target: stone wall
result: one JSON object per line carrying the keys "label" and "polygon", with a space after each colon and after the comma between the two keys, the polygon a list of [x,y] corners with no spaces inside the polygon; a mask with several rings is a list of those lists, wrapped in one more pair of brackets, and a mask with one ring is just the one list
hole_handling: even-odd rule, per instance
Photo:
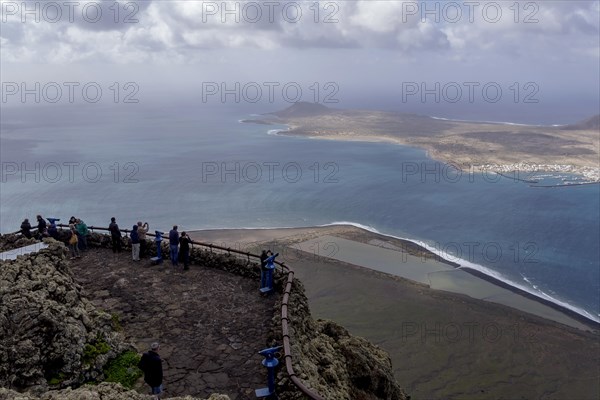
{"label": "stone wall", "polygon": [[0,253],[33,244],[34,244],[39,241],[33,238],[28,239],[20,234],[7,234],[3,235],[0,235]]}

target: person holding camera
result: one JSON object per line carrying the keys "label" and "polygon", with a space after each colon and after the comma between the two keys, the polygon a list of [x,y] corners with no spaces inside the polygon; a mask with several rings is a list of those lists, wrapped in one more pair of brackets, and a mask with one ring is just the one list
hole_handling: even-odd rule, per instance
{"label": "person holding camera", "polygon": [[145,256],[147,249],[146,235],[149,229],[149,224],[146,222],[142,224],[142,222],[138,220],[137,224],[138,228],[137,228],[140,244],[140,252],[139,256],[142,258]]}
{"label": "person holding camera", "polygon": [[184,270],[189,270],[189,257],[191,240],[190,238],[185,231],[181,233],[181,236],[179,240],[179,246],[180,244],[179,251],[180,255],[184,264]]}

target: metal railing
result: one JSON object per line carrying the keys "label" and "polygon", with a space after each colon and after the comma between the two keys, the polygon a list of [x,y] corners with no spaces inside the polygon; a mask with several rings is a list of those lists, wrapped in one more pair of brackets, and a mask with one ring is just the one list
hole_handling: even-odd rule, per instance
{"label": "metal railing", "polygon": [[[321,396],[310,389],[297,376],[293,368],[290,337],[289,329],[290,325],[288,314],[289,299],[292,289],[294,277],[294,272],[292,268],[288,266],[283,262],[275,261],[275,264],[279,266],[283,275],[287,274],[287,281],[286,281],[281,304],[281,325],[285,363],[287,374],[294,385],[305,395],[309,398],[315,400],[324,400]],[[251,258],[256,259],[260,261],[260,256],[249,252],[245,252],[230,248],[192,240],[192,244],[207,248],[212,252],[215,250],[225,252],[229,255],[243,256],[249,263]],[[87,228],[92,231],[98,230],[103,231],[109,231],[109,228],[90,226]],[[132,231],[128,229],[121,229],[119,230],[127,235]],[[60,228],[68,228],[68,225],[62,224],[55,225]],[[150,233],[145,234],[155,238],[155,234]],[[163,239],[168,240],[168,238]]]}

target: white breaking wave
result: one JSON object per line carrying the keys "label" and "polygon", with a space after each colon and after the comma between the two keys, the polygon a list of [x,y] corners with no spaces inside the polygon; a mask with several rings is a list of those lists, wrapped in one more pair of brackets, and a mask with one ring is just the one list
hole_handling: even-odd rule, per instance
{"label": "white breaking wave", "polygon": [[[411,242],[416,244],[430,251],[446,261],[459,264],[457,269],[468,268],[482,273],[508,285],[514,287],[539,298],[551,302],[585,317],[600,324],[600,315],[596,315],[591,314],[587,311],[555,298],[541,290],[522,274],[524,280],[532,287],[517,283],[505,277],[501,274],[484,266],[456,257],[449,258],[447,254],[423,241],[419,240],[382,233],[374,227],[351,221],[335,221],[330,223],[315,226],[320,227],[337,226],[341,225],[352,226],[380,235]],[[215,230],[259,230],[282,229],[298,229],[315,227],[313,226],[300,227],[296,226],[262,227],[244,227],[214,228],[188,229],[188,231]]]}
{"label": "white breaking wave", "polygon": [[319,226],[350,225],[381,235],[397,239],[409,241],[427,249],[441,258],[447,261],[459,264],[461,268],[469,268],[475,270],[513,287],[517,288],[544,300],[546,300],[572,311],[596,322],[600,323],[600,315],[595,316],[587,311],[555,298],[539,289],[526,278],[524,278],[533,288],[512,281],[501,274],[484,266],[456,257],[450,260],[444,252],[422,241],[387,234],[383,233],[372,227],[358,223],[346,221],[338,221]]}
{"label": "white breaking wave", "polygon": [[[516,126],[523,126],[542,127],[548,125],[536,124],[527,124],[510,122],[498,121],[489,121],[485,120],[481,121],[475,120],[450,119],[450,118],[437,117],[431,116],[432,119],[448,121],[455,122],[480,123],[485,123],[496,124]],[[550,125],[554,127],[562,126],[564,125]]]}

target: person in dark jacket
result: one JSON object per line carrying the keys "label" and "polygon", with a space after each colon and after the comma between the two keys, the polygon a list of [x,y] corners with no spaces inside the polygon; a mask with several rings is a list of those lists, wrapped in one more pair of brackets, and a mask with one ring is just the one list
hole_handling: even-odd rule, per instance
{"label": "person in dark jacket", "polygon": [[159,343],[153,343],[150,350],[143,354],[138,365],[139,369],[144,372],[144,380],[151,388],[151,394],[156,395],[157,400],[158,399],[163,390],[162,384],[163,378],[162,361],[158,353],[160,348]]}
{"label": "person in dark jacket", "polygon": [[179,226],[175,225],[174,225],[172,230],[169,233],[170,256],[171,260],[173,266],[178,266],[178,252],[179,234],[177,230]]}
{"label": "person in dark jacket", "polygon": [[46,222],[42,216],[41,215],[37,215],[38,226],[37,227],[38,231],[37,234],[37,238],[41,240],[44,237],[48,236],[47,231],[47,226]]}
{"label": "person in dark jacket", "polygon": [[28,219],[24,219],[24,220],[21,225],[21,234],[26,237],[26,238],[31,239],[32,237],[31,231],[32,227]]}
{"label": "person in dark jacket", "polygon": [[184,270],[189,270],[189,256],[191,240],[189,236],[188,236],[186,232],[182,232],[179,241],[180,249],[179,247],[179,252],[183,261],[184,265]]}
{"label": "person in dark jacket", "polygon": [[132,257],[133,261],[140,261],[140,240],[138,230],[138,225],[136,224],[137,225],[133,225],[132,230],[130,235],[132,247]]}
{"label": "person in dark jacket", "polygon": [[109,226],[109,230],[111,234],[112,246],[113,253],[122,252],[121,233],[119,227],[116,221],[115,217],[111,217],[111,222]]}

